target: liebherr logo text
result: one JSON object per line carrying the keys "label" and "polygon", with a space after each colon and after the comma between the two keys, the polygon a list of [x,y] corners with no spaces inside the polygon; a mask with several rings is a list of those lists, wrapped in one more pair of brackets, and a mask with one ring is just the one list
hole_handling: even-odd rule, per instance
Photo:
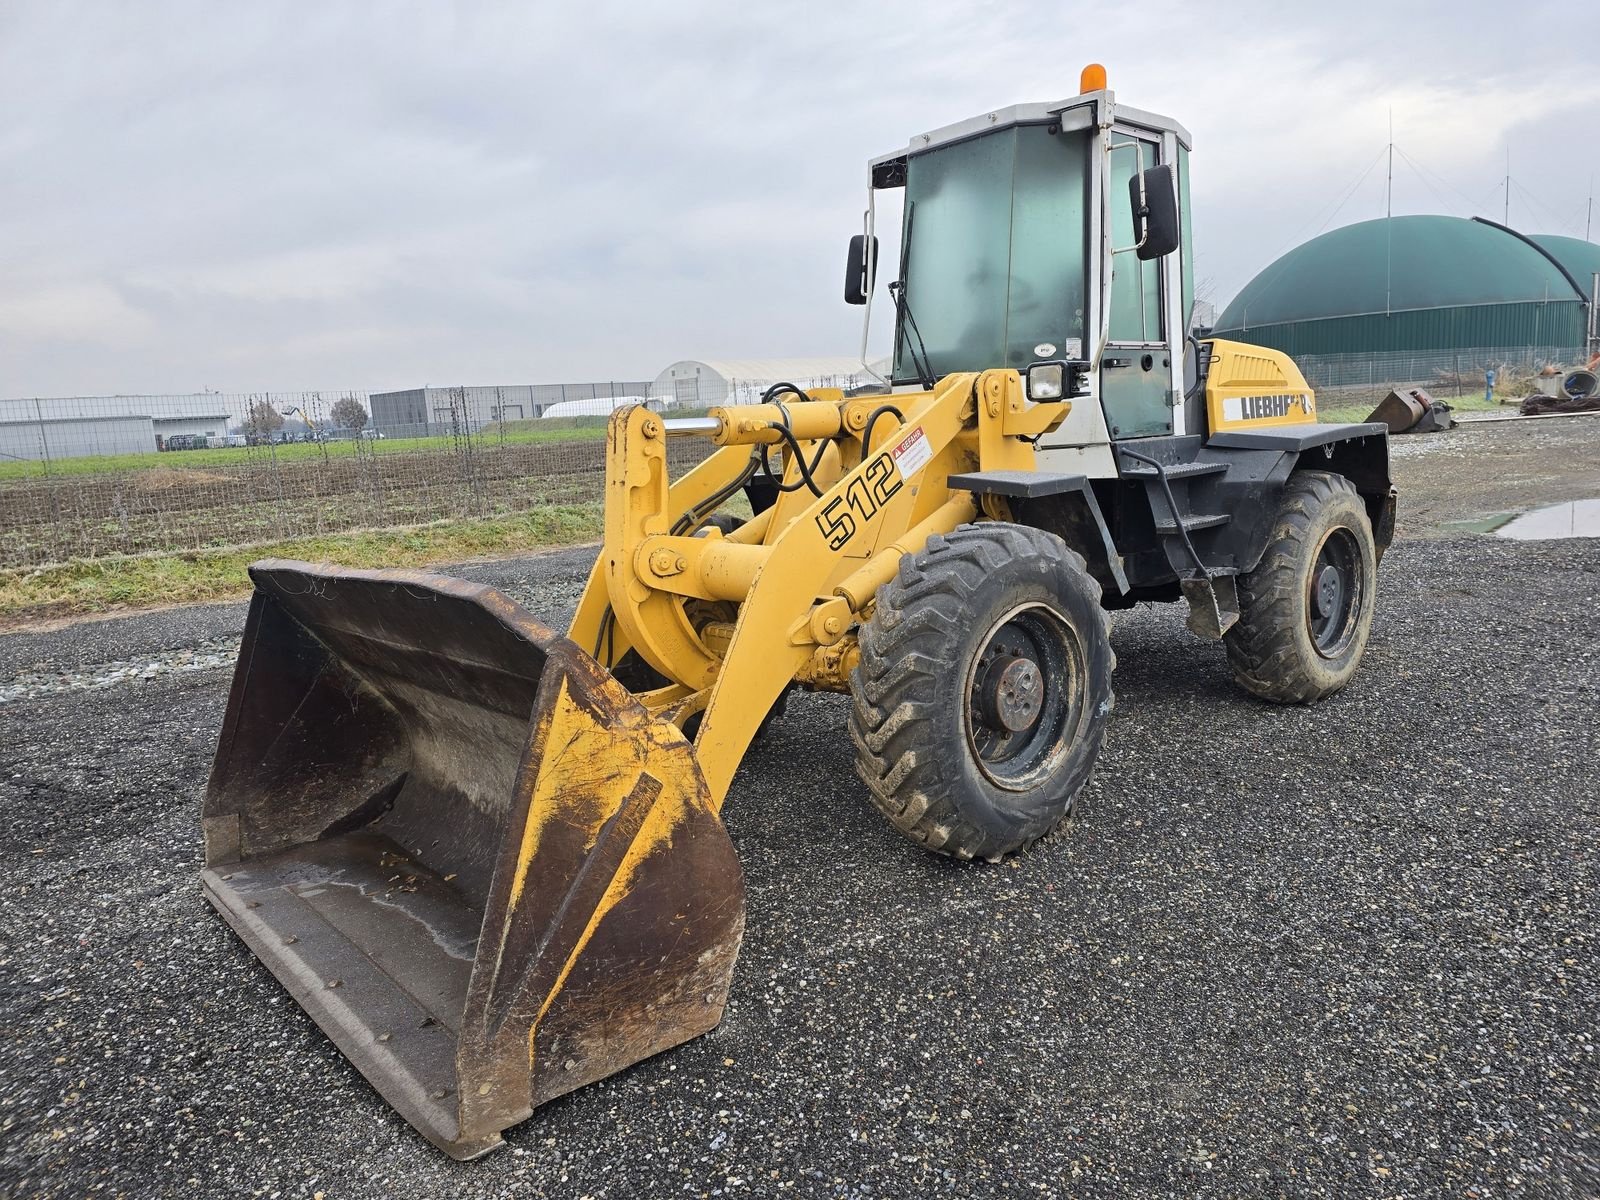
{"label": "liebherr logo text", "polygon": [[883,452],[868,463],[863,474],[850,482],[844,495],[829,502],[815,518],[816,525],[826,538],[831,549],[839,550],[854,536],[860,526],[872,518],[878,511],[903,486],[903,480],[896,472],[888,452]]}
{"label": "liebherr logo text", "polygon": [[1279,394],[1277,395],[1247,396],[1240,398],[1242,414],[1240,419],[1248,420],[1287,416],[1292,409],[1305,410],[1305,397],[1297,394]]}

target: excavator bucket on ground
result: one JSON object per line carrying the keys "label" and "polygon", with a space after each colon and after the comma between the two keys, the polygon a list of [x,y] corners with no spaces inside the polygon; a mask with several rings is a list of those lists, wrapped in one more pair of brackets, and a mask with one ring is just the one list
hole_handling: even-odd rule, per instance
{"label": "excavator bucket on ground", "polygon": [[492,588],[420,572],[347,570],[273,559],[251,567],[255,590],[204,809],[206,897],[387,1101],[445,1152],[463,1160],[486,1152],[538,1105],[707,1031],[721,1018],[744,923],[742,872],[689,744],[675,726],[654,718],[590,656]]}

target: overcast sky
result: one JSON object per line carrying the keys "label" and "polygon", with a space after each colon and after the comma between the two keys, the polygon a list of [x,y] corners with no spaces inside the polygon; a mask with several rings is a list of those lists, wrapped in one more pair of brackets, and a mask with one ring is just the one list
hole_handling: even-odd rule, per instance
{"label": "overcast sky", "polygon": [[1509,144],[1514,226],[1583,237],[1600,99],[1600,6],[1590,0],[1424,3],[1261,4],[884,2],[868,5],[681,0],[671,5],[507,3],[27,3],[5,0],[0,26],[0,396],[481,384],[650,377],[673,358],[854,353],[860,316],[840,299],[845,240],[859,228],[867,157],[903,146],[911,135],[1002,105],[1070,96],[1084,61],[1104,61],[1119,100],[1172,115],[1193,132],[1198,273],[1219,305],[1279,253],[1323,228],[1382,215],[1389,112],[1395,125],[1394,211],[1501,215]]}

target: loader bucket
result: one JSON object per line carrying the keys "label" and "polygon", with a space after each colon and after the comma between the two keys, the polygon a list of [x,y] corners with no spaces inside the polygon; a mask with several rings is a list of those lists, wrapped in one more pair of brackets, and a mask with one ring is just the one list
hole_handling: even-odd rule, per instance
{"label": "loader bucket", "polygon": [[500,1144],[502,1132],[542,1103],[710,1030],[721,1017],[743,928],[742,873],[689,745],[675,727],[656,721],[591,657],[492,588],[415,571],[356,571],[269,560],[251,567],[255,589],[203,812],[206,897],[389,1103],[450,1156],[470,1159]]}
{"label": "loader bucket", "polygon": [[1422,421],[1429,407],[1416,395],[1391,391],[1367,418],[1368,422],[1385,424],[1391,434],[1402,434],[1410,431]]}

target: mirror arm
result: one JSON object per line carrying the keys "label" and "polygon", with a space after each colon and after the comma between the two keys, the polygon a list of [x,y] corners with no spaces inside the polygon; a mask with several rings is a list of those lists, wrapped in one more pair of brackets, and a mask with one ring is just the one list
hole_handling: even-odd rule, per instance
{"label": "mirror arm", "polygon": [[1136,175],[1138,182],[1140,206],[1137,215],[1141,223],[1143,232],[1133,249],[1137,250],[1147,244],[1150,235],[1149,204],[1143,163],[1142,148],[1136,147]]}
{"label": "mirror arm", "polygon": [[[889,380],[873,369],[868,360],[870,328],[877,261],[877,250],[875,232],[875,187],[869,167],[867,207],[864,213],[863,231],[866,241],[868,282],[863,310],[860,352],[860,360],[865,371],[884,385],[892,386]],[[890,376],[894,372],[891,365]]]}
{"label": "mirror arm", "polygon": [[1143,248],[1149,241],[1149,211],[1143,166],[1143,147],[1139,141],[1126,141],[1109,145],[1107,149],[1107,162],[1109,166],[1110,154],[1118,149],[1131,148],[1136,151],[1135,176],[1138,182],[1140,202],[1140,209],[1136,215],[1143,225],[1143,233],[1137,242],[1130,246],[1119,248],[1113,247],[1110,252],[1113,256],[1124,253],[1133,252]]}

